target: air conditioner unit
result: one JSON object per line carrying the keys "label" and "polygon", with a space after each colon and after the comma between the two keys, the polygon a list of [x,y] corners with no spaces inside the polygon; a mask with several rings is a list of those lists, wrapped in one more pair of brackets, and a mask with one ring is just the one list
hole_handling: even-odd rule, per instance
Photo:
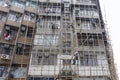
{"label": "air conditioner unit", "polygon": [[4,44],[4,48],[9,49],[10,47],[10,45],[8,44]]}
{"label": "air conditioner unit", "polygon": [[22,46],[23,45],[19,43],[18,42],[17,47],[21,48]]}
{"label": "air conditioner unit", "polygon": [[47,58],[49,57],[49,54],[45,54],[44,57]]}
{"label": "air conditioner unit", "polygon": [[10,26],[5,26],[6,31],[7,30],[10,30]]}
{"label": "air conditioner unit", "polygon": [[31,13],[31,15],[30,13],[31,17],[35,17],[35,14]]}
{"label": "air conditioner unit", "polygon": [[10,56],[6,54],[2,54],[1,56],[1,60],[2,59],[10,60]]}
{"label": "air conditioner unit", "polygon": [[21,31],[25,31],[26,29],[26,27],[25,26],[21,26]]}

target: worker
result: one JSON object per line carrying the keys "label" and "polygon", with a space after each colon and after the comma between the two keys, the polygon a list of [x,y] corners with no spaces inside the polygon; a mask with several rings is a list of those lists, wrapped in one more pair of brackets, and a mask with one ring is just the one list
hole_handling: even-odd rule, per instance
{"label": "worker", "polygon": [[75,65],[76,64],[76,60],[78,60],[78,55],[76,53],[73,58],[73,65]]}
{"label": "worker", "polygon": [[73,35],[75,32],[75,30],[73,24],[70,25],[73,31]]}
{"label": "worker", "polygon": [[54,33],[55,29],[55,26],[52,22],[52,30]]}

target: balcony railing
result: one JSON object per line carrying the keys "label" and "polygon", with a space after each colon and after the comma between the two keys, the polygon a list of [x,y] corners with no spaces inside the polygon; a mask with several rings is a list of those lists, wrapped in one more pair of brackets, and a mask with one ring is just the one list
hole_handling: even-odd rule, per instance
{"label": "balcony railing", "polygon": [[77,17],[87,17],[90,18],[88,17],[93,18],[99,18],[99,15],[97,11],[89,10],[76,10],[75,13]]}
{"label": "balcony railing", "polygon": [[11,6],[11,2],[9,0],[3,1],[5,0],[1,0],[0,3],[0,8],[1,6],[4,7],[10,7]]}
{"label": "balcony railing", "polygon": [[26,2],[26,7],[30,7],[35,9],[36,7],[37,9],[37,3],[32,1],[31,2],[27,1]]}
{"label": "balcony railing", "polygon": [[87,4],[96,4],[96,0],[76,0],[76,3]]}
{"label": "balcony railing", "polygon": [[35,19],[35,14],[34,13],[30,13],[26,12],[24,15],[24,20],[28,21],[35,22],[36,18]]}
{"label": "balcony railing", "polygon": [[40,14],[44,14],[53,15],[57,14],[55,15],[60,15],[61,13],[61,8],[59,7],[46,7],[40,6],[38,12]]}
{"label": "balcony railing", "polygon": [[25,7],[25,3],[21,1],[17,0],[15,0],[12,2],[12,6],[13,5],[19,8],[24,9]]}
{"label": "balcony railing", "polygon": [[12,12],[9,14],[8,20],[16,21],[17,22],[21,22],[22,20],[22,15],[18,13]]}

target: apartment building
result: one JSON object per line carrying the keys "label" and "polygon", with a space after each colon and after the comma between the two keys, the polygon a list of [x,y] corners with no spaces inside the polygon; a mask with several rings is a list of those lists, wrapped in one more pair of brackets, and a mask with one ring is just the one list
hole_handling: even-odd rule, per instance
{"label": "apartment building", "polygon": [[102,16],[100,7],[99,0],[0,0],[0,80],[118,80],[115,68],[113,54],[109,38]]}

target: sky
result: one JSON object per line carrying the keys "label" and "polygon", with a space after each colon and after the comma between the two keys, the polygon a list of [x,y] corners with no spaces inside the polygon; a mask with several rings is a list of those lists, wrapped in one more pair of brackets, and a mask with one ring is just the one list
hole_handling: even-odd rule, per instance
{"label": "sky", "polygon": [[109,32],[110,38],[112,44],[114,55],[115,63],[117,67],[117,71],[119,78],[119,80],[120,80],[120,8],[119,10],[120,6],[120,0],[99,0],[100,2],[102,12],[103,16],[106,26],[107,27]]}

